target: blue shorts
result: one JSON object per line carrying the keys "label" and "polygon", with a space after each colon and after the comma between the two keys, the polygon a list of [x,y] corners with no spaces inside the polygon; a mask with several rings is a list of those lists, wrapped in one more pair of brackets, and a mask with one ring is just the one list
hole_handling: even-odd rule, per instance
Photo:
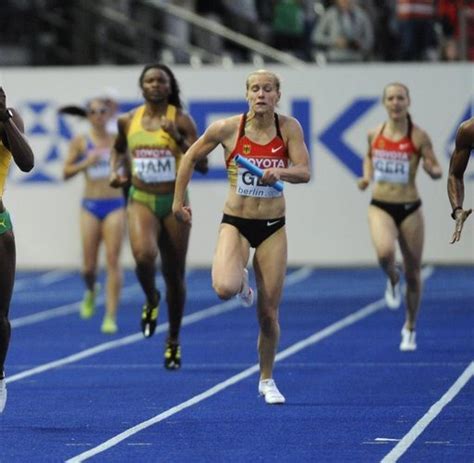
{"label": "blue shorts", "polygon": [[90,213],[95,216],[98,220],[103,221],[107,216],[107,215],[116,210],[125,207],[126,203],[124,197],[118,197],[116,198],[94,199],[83,198],[82,203],[82,208]]}

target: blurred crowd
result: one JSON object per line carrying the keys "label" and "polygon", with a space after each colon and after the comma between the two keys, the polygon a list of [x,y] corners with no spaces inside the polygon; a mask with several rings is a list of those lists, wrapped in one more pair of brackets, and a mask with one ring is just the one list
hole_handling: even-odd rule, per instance
{"label": "blurred crowd", "polygon": [[[239,32],[281,50],[286,50],[306,61],[323,60],[334,62],[361,61],[405,61],[442,60],[453,61],[461,59],[461,40],[467,40],[470,49],[467,58],[474,61],[474,1],[468,0],[243,0],[217,0],[213,2],[196,0],[188,2],[198,14],[210,17]],[[465,13],[467,25],[465,35],[461,37],[460,16]],[[216,52],[221,52],[230,46],[223,43],[218,45]],[[198,43],[206,44],[206,39],[194,36]]]}
{"label": "blurred crowd", "polygon": [[[291,54],[307,62],[412,61],[441,61],[474,60],[474,0],[163,0],[159,3],[181,8],[209,21],[208,24],[222,25],[246,37]],[[131,64],[165,58],[170,62],[189,63],[194,58],[205,63],[227,58],[232,62],[249,62],[259,53],[186,20],[142,0],[2,0],[0,48],[0,64],[50,65],[87,64]]]}

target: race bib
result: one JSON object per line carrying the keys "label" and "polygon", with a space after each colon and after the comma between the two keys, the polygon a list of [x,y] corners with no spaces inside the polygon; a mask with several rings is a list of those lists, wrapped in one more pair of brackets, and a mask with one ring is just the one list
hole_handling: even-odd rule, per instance
{"label": "race bib", "polygon": [[410,168],[409,155],[405,152],[374,150],[373,156],[374,180],[377,182],[387,182],[392,183],[407,184],[409,180],[409,172]]}
{"label": "race bib", "polygon": [[247,196],[259,198],[273,198],[282,196],[282,193],[271,186],[262,184],[260,178],[253,174],[243,167],[239,167],[237,173],[236,194],[243,196]]}
{"label": "race bib", "polygon": [[139,157],[133,158],[133,172],[136,177],[145,183],[152,183],[173,182],[176,178],[176,159],[170,152],[166,152],[167,154],[156,157]]}

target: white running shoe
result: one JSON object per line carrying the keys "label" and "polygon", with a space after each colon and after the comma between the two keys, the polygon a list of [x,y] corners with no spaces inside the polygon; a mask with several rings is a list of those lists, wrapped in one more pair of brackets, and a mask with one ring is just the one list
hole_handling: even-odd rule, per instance
{"label": "white running shoe", "polygon": [[245,307],[249,307],[253,305],[254,299],[254,293],[253,289],[249,286],[249,279],[248,270],[244,269],[242,288],[242,289],[238,295],[238,296],[241,300],[242,305]]}
{"label": "white running shoe", "polygon": [[273,379],[267,379],[263,380],[260,380],[258,388],[259,394],[264,397],[267,404],[281,404],[285,403],[285,397],[281,394],[276,385]]}
{"label": "white running shoe", "polygon": [[5,378],[1,378],[3,379],[0,379],[0,413],[2,413],[5,407],[7,398],[7,391]]}
{"label": "white running shoe", "polygon": [[398,309],[400,307],[402,298],[401,295],[400,280],[393,286],[388,278],[385,293],[385,302],[389,309],[394,310]]}
{"label": "white running shoe", "polygon": [[402,339],[400,345],[400,350],[403,351],[414,351],[417,349],[416,338],[416,333],[414,330],[410,330],[404,327],[403,327],[401,331],[401,337]]}

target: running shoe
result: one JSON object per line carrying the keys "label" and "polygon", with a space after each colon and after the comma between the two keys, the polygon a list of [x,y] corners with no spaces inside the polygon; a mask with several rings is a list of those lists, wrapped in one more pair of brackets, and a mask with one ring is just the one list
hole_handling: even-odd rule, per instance
{"label": "running shoe", "polygon": [[400,350],[403,351],[414,351],[417,349],[416,338],[416,334],[415,330],[410,330],[404,327],[403,327],[401,331],[401,337]]}
{"label": "running shoe", "polygon": [[276,385],[273,379],[268,379],[264,380],[260,380],[259,383],[258,389],[260,396],[264,396],[265,400],[267,404],[281,404],[285,403],[285,397],[281,394]]}
{"label": "running shoe", "polygon": [[0,380],[0,413],[2,413],[5,407],[7,399],[7,394],[6,381],[3,372],[3,376]]}
{"label": "running shoe", "polygon": [[385,302],[389,309],[394,310],[398,309],[400,307],[402,298],[401,295],[400,280],[394,285],[391,284],[390,279],[388,279],[386,288],[385,293]]}
{"label": "running shoe", "polygon": [[110,316],[106,315],[104,316],[103,322],[101,326],[101,332],[105,334],[113,334],[117,333],[118,329],[117,323],[116,323],[115,319]]}
{"label": "running shoe", "polygon": [[253,305],[254,299],[254,293],[253,289],[249,286],[249,277],[248,270],[244,269],[243,281],[242,285],[242,289],[238,295],[239,299],[240,297],[241,302],[244,307],[249,307]]}
{"label": "running shoe", "polygon": [[95,313],[95,302],[96,296],[99,290],[99,285],[97,284],[94,286],[94,290],[87,290],[85,291],[83,300],[81,304],[80,313],[81,318],[88,319],[92,317]]}
{"label": "running shoe", "polygon": [[167,341],[165,349],[164,360],[164,367],[169,370],[178,370],[181,366],[181,351],[179,343],[172,343]]}
{"label": "running shoe", "polygon": [[151,337],[154,333],[157,325],[157,320],[159,312],[160,293],[157,291],[158,301],[155,307],[151,306],[147,303],[143,306],[141,320],[141,328],[143,335],[147,338]]}

